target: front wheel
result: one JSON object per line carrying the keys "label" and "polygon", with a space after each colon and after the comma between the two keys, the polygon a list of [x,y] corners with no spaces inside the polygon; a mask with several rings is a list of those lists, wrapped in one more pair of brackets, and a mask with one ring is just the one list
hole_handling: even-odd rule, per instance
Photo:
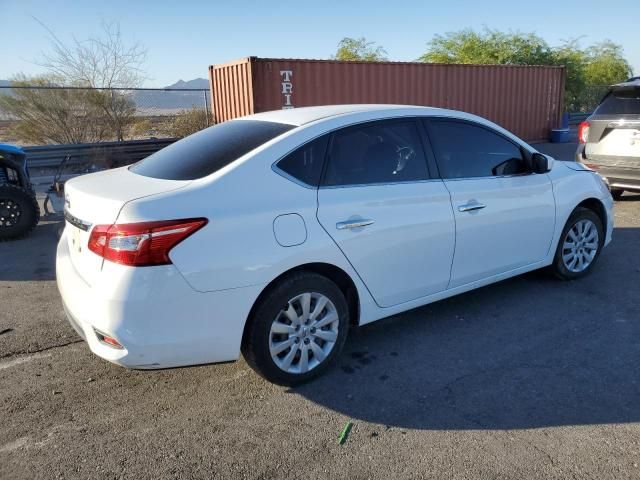
{"label": "front wheel", "polygon": [[582,277],[590,272],[599,256],[604,244],[604,229],[600,218],[591,210],[584,208],[577,208],[571,215],[562,233],[552,265],[552,269],[557,276],[564,280],[570,280]]}
{"label": "front wheel", "polygon": [[292,386],[303,383],[317,376],[329,367],[339,354],[344,345],[349,325],[349,309],[344,295],[335,283],[323,276],[309,272],[299,272],[286,277],[271,288],[256,306],[245,330],[242,345],[242,352],[248,364],[264,378],[276,384]]}

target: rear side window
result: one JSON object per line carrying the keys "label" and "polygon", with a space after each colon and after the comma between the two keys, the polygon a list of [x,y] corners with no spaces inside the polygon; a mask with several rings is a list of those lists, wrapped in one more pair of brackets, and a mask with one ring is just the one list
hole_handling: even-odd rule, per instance
{"label": "rear side window", "polygon": [[463,122],[432,120],[429,127],[430,140],[434,148],[442,177],[450,179],[513,175],[529,173],[520,148],[500,135],[486,128]]}
{"label": "rear side window", "polygon": [[277,164],[278,169],[295,179],[309,186],[318,186],[320,179],[328,140],[328,136],[323,136],[308,143],[281,159]]}
{"label": "rear side window", "polygon": [[325,175],[322,183],[326,186],[338,186],[406,182],[424,180],[428,178],[427,165],[421,139],[415,121],[385,121],[370,123],[336,132],[331,143]]}
{"label": "rear side window", "polygon": [[155,153],[130,167],[131,172],[145,176],[156,178],[174,180],[193,180],[207,176],[228,165],[243,155],[276,137],[296,127],[286,124],[253,120],[233,120],[203,130],[176,142]]}
{"label": "rear side window", "polygon": [[640,114],[640,88],[637,89],[623,92],[612,92],[608,93],[601,103],[593,113],[597,115],[626,114]]}

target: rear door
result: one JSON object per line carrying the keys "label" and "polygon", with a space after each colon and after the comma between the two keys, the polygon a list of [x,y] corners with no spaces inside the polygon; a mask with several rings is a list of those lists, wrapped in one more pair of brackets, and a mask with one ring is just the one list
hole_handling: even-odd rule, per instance
{"label": "rear door", "polygon": [[459,120],[441,119],[430,119],[428,123],[429,138],[432,143],[441,175],[450,194],[456,223],[456,244],[449,288],[453,288],[539,262],[545,258],[549,250],[555,227],[555,203],[550,180],[546,174],[533,174],[529,170],[520,147],[498,132],[476,123]]}
{"label": "rear door", "polygon": [[330,140],[325,171],[318,193],[318,220],[349,260],[371,293],[378,305],[387,307],[419,298],[446,289],[449,280],[454,244],[454,221],[448,192],[440,179],[430,179],[419,123],[411,118],[367,123],[341,130],[333,134]]}

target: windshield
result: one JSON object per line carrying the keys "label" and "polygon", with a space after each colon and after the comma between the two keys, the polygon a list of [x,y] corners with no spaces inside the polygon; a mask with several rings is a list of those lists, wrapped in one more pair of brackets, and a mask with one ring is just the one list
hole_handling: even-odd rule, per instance
{"label": "windshield", "polygon": [[207,176],[230,164],[245,154],[274,138],[294,128],[294,125],[254,120],[232,120],[206,129],[191,135],[172,144],[131,166],[130,170],[137,174],[155,178],[173,180],[193,180]]}

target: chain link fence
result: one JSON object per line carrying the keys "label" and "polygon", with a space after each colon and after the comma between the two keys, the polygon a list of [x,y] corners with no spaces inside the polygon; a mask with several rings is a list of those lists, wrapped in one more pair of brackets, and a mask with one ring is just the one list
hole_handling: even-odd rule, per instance
{"label": "chain link fence", "polygon": [[213,123],[211,112],[211,97],[208,89],[157,89],[147,88],[125,89],[98,89],[75,87],[61,87],[15,84],[0,87],[0,143],[10,143],[24,145],[67,144],[182,137],[207,127]]}
{"label": "chain link fence", "polygon": [[[99,89],[76,87],[37,86],[15,83],[10,86],[0,86],[0,142],[23,145],[72,144],[146,139],[153,138],[181,138],[213,124],[210,91],[206,89],[162,89],[146,88],[124,89]],[[592,113],[607,92],[607,85],[586,86],[575,98],[567,98],[567,110],[573,114]]]}

